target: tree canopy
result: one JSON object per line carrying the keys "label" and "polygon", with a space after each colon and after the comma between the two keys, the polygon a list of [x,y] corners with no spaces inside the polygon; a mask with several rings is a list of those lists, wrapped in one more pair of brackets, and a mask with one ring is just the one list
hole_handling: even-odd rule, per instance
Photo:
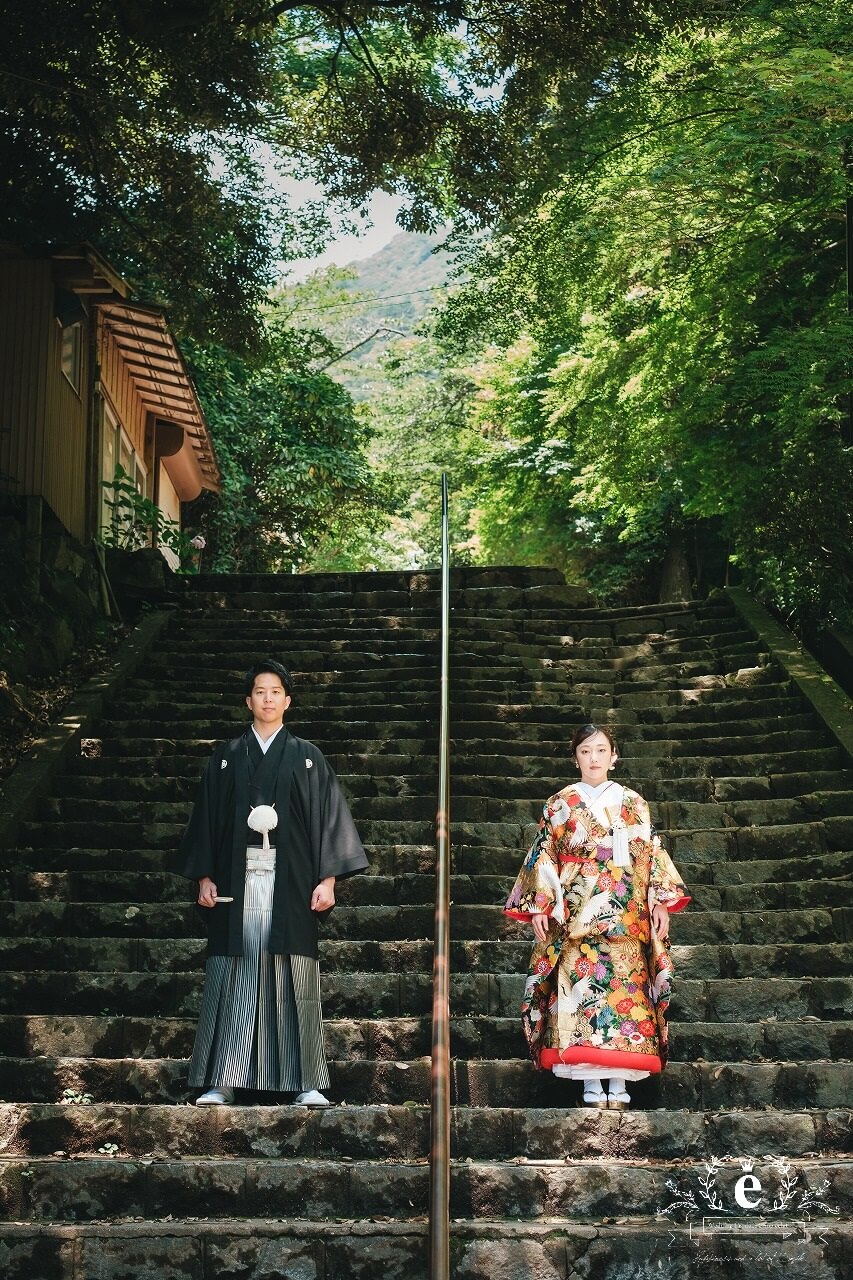
{"label": "tree canopy", "polygon": [[626,0],[530,0],[506,6],[486,0],[283,3],[261,0],[7,0],[0,70],[0,237],[28,243],[94,240],[144,293],[160,297],[187,331],[244,349],[260,338],[259,311],[278,264],[318,245],[325,222],[319,210],[290,211],[271,175],[276,169],[317,175],[331,195],[358,202],[377,185],[407,193],[410,224],[422,226],[456,206],[490,217],[529,172],[529,138],[547,113],[555,83],[589,83],[604,62],[633,39],[647,39],[690,6]]}
{"label": "tree canopy", "polygon": [[851,455],[848,426],[852,325],[845,285],[845,205],[851,193],[853,114],[850,17],[846,4],[757,5],[748,21],[667,37],[639,75],[605,87],[580,116],[555,110],[555,129],[570,135],[559,177],[531,211],[470,252],[470,280],[438,324],[446,341],[478,364],[470,418],[483,444],[473,482],[481,514],[477,529],[485,555],[560,556],[601,590],[648,594],[673,537],[694,547],[692,574],[702,584],[703,559],[730,559],[760,593],[790,614],[825,616],[845,607],[851,572]]}
{"label": "tree canopy", "polygon": [[[145,296],[162,300],[187,340],[228,482],[216,552],[219,564],[364,564],[428,552],[432,533],[423,512],[423,479],[445,466],[453,471],[465,521],[465,555],[557,562],[610,598],[648,595],[679,557],[700,590],[734,569],[778,608],[798,617],[839,616],[849,607],[851,319],[844,269],[853,191],[853,24],[842,0],[686,0],[450,0],[292,3],[267,0],[8,1],[0,66],[0,236],[25,242],[94,239]],[[290,208],[279,176],[315,176],[333,200],[355,205],[377,186],[403,194],[405,224],[421,230],[454,218],[460,282],[428,334],[406,340],[375,368],[374,404],[357,408],[338,385],[345,337],[324,338],[269,293],[281,265],[321,244],[328,227],[324,208]]]}
{"label": "tree canopy", "polygon": [[[219,345],[185,340],[185,350],[214,438],[222,476],[222,496],[203,494],[190,514],[207,541],[205,561],[212,571],[291,572],[304,568],[326,533],[348,523],[369,527],[388,513],[387,502],[368,466],[365,451],[371,433],[366,414],[356,406],[346,389],[325,371],[340,358],[338,348],[316,329],[295,329],[288,321],[295,300],[289,292],[280,294],[265,312],[263,354],[253,358],[238,355]],[[304,285],[294,290],[298,297],[341,296],[340,286]]]}

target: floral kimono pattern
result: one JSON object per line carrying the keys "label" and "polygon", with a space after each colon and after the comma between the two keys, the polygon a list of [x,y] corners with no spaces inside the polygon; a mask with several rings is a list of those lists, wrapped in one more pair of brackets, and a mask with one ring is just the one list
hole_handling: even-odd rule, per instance
{"label": "floral kimono pattern", "polygon": [[552,917],[546,942],[534,945],[522,1003],[522,1022],[534,1065],[546,1070],[559,1063],[605,1070],[634,1078],[661,1070],[667,1058],[667,1016],[673,971],[668,942],[658,938],[651,923],[651,908],[659,902],[675,913],[691,901],[676,869],[651,825],[647,802],[637,793],[612,782],[588,797],[580,786],[569,785],[545,804],[539,830],[504,908],[509,916],[523,921],[540,912]]}

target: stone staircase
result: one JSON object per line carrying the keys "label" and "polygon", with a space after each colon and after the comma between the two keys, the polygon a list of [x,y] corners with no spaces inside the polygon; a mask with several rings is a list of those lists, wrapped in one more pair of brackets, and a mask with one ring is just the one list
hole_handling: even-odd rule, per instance
{"label": "stone staircase", "polygon": [[[350,1280],[426,1277],[438,593],[434,574],[185,579],[169,625],[10,857],[0,876],[0,1275],[6,1280]],[[782,1270],[836,1280],[849,1275],[853,1053],[853,771],[726,601],[596,612],[547,570],[459,570],[453,595],[453,1275],[461,1280],[628,1280],[638,1277],[770,1276]],[[291,728],[321,746],[338,772],[372,859],[371,873],[345,882],[323,936],[322,965],[334,1108],[324,1113],[271,1104],[195,1110],[184,1086],[204,963],[185,884],[161,869],[184,824],[203,758],[244,723],[239,684],[250,657],[281,654],[297,677]],[[673,926],[677,975],[670,1065],[661,1080],[636,1086],[636,1108],[622,1114],[581,1109],[575,1087],[535,1072],[526,1060],[517,1012],[530,935],[499,911],[546,797],[568,780],[567,731],[588,718],[611,724],[623,750],[618,774],[645,794],[695,900]],[[736,1182],[758,1179],[764,1198],[756,1209],[736,1205]],[[759,1220],[789,1223],[788,1239],[761,1236]],[[724,1222],[728,1235],[695,1235],[704,1217]],[[670,1208],[693,1197],[698,1213]]]}

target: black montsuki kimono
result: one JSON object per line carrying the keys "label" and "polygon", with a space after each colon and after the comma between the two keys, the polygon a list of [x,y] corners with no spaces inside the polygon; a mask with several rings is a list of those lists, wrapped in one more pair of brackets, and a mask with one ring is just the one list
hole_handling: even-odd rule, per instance
{"label": "black montsuki kimono", "polygon": [[241,956],[243,949],[243,911],[247,844],[260,844],[261,837],[245,825],[251,807],[258,804],[275,804],[279,825],[268,835],[277,852],[269,952],[317,957],[317,913],[309,909],[313,890],[321,880],[332,875],[339,879],[368,868],[368,861],[334,772],[317,747],[281,728],[264,756],[250,727],[243,735],[219,746],[213,753],[201,781],[194,809],[179,847],[170,860],[170,871],[195,881],[210,876],[221,896],[234,896],[234,902],[202,910],[208,930],[208,955]]}

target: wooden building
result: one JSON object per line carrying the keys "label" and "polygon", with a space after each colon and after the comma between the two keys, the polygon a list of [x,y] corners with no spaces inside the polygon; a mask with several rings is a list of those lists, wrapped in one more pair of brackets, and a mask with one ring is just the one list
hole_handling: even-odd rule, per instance
{"label": "wooden building", "polygon": [[119,463],[142,496],[152,499],[167,516],[180,525],[181,503],[193,500],[204,489],[219,490],[219,472],[205,419],[190,376],[161,309],[130,301],[130,287],[89,244],[37,254],[0,243],[0,491],[21,503],[30,533],[37,537],[45,520],[53,518],[77,541],[86,544],[102,533],[110,518],[102,482],[112,482]]}

